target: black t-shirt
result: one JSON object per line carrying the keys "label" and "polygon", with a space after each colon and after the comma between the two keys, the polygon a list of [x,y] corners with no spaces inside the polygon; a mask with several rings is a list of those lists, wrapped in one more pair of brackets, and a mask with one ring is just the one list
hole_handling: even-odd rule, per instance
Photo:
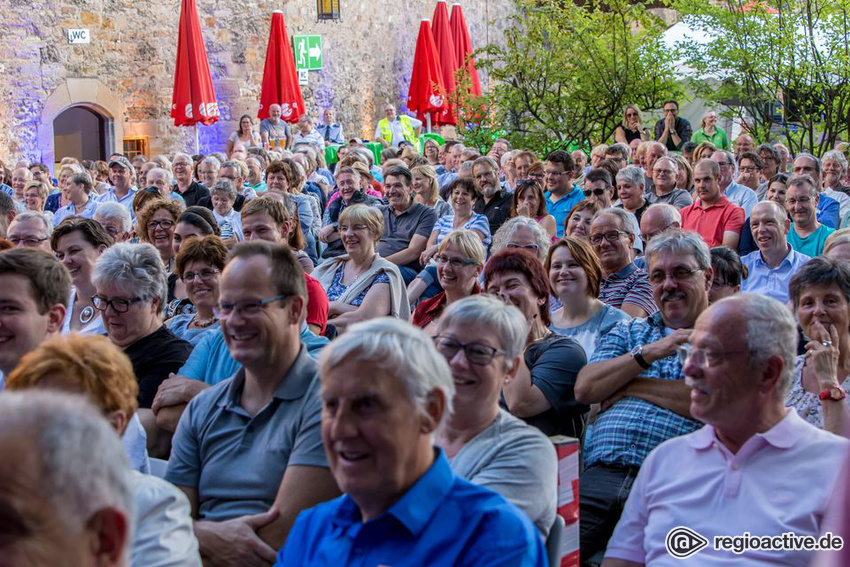
{"label": "black t-shirt", "polygon": [[186,190],[187,191],[181,193],[177,187],[175,186],[173,190],[179,194],[183,199],[187,207],[193,206],[201,204],[200,201],[204,198],[210,198],[210,192],[204,185],[197,182],[198,181],[193,181]]}
{"label": "black t-shirt", "polygon": [[587,360],[583,349],[575,339],[554,334],[536,341],[527,347],[524,356],[526,365],[530,369],[532,384],[540,389],[552,407],[548,410],[535,416],[523,418],[528,424],[538,428],[547,436],[562,435],[580,438],[583,432],[584,422],[589,406],[576,401],[574,391],[578,373],[586,364]]}
{"label": "black t-shirt", "polygon": [[157,330],[125,348],[125,353],[131,361],[135,375],[139,385],[139,393],[138,400],[139,408],[150,408],[156,393],[160,385],[172,372],[176,373],[183,365],[191,353],[192,347],[189,343],[179,338],[164,325]]}
{"label": "black t-shirt", "polygon": [[501,225],[509,219],[511,211],[513,195],[504,190],[499,190],[487,204],[482,196],[476,202],[474,208],[475,213],[483,214],[487,217],[489,222],[491,235],[494,235]]}

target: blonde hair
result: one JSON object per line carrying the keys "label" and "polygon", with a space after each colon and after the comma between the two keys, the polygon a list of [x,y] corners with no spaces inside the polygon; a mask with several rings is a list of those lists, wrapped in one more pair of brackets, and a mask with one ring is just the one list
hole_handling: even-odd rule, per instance
{"label": "blonde hair", "polygon": [[383,234],[384,222],[383,216],[379,209],[371,206],[363,205],[354,205],[345,208],[338,218],[338,224],[342,225],[344,223],[361,224],[365,225],[376,240],[380,239]]}
{"label": "blonde hair", "polygon": [[834,232],[826,239],[822,254],[825,255],[830,252],[831,249],[839,245],[850,243],[850,228],[844,228]]}
{"label": "blonde hair", "polygon": [[635,104],[627,104],[623,109],[623,113],[622,120],[621,124],[624,129],[627,128],[627,119],[626,115],[629,110],[633,110],[637,112],[640,125],[643,121],[642,113],[641,109]]}
{"label": "blonde hair", "polygon": [[453,231],[443,239],[438,248],[438,253],[442,254],[449,245],[453,245],[463,256],[476,263],[479,267],[483,266],[486,260],[486,252],[480,238],[477,233],[471,230],[461,229]]}
{"label": "blonde hair", "polygon": [[104,335],[83,335],[73,333],[49,339],[23,357],[17,367],[6,380],[6,388],[11,391],[36,388],[44,378],[53,375],[61,376],[64,383],[69,384],[89,396],[94,403],[105,412],[122,411],[129,420],[137,410],[138,384],[129,358]]}
{"label": "blonde hair", "polygon": [[418,174],[426,178],[427,182],[430,187],[430,190],[427,195],[427,202],[437,202],[439,195],[439,185],[436,173],[433,167],[429,165],[420,165],[412,168],[411,172],[414,177]]}

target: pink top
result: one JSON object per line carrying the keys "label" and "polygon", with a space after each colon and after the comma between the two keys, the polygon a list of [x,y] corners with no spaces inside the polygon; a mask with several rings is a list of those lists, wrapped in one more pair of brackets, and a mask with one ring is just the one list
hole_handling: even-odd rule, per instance
{"label": "pink top", "polygon": [[753,436],[733,455],[717,437],[713,426],[707,425],[693,433],[666,441],[648,455],[636,479],[620,520],[609,542],[605,556],[656,566],[682,566],[682,562],[666,552],[665,543],[668,532],[680,526],[688,527],[710,542],[691,559],[694,565],[705,567],[737,565],[807,565],[813,556],[811,551],[747,549],[737,556],[732,550],[713,549],[714,536],[740,536],[747,532],[754,536],[782,536],[786,531],[800,535],[820,535],[823,516],[840,471],[848,441],[809,424],[793,410],[787,410],[786,416],[767,432]]}

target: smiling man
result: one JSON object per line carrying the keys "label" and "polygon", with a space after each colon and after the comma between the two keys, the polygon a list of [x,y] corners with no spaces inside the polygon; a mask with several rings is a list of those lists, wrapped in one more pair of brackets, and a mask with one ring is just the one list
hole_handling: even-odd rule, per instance
{"label": "smiling man", "polygon": [[489,222],[491,235],[495,233],[510,217],[513,194],[504,189],[499,183],[498,176],[498,166],[496,161],[488,156],[483,156],[475,159],[472,165],[472,173],[475,184],[483,198],[475,200],[474,213],[484,214]]}
{"label": "smiling man", "polygon": [[132,205],[137,189],[133,184],[135,175],[135,170],[127,158],[120,156],[115,156],[109,162],[109,179],[112,185],[109,189],[98,197],[98,201],[102,203],[107,202],[114,201],[126,206],[134,217],[134,213]]}
{"label": "smiling man", "polygon": [[786,207],[792,218],[792,223],[789,231],[788,242],[794,250],[812,257],[820,255],[827,239],[834,229],[820,223],[817,218],[818,204],[821,196],[818,192],[815,180],[809,174],[795,175],[788,180],[786,198]]}
{"label": "smiling man", "polygon": [[444,451],[434,446],[434,433],[451,412],[456,387],[445,359],[425,332],[397,319],[383,318],[356,325],[330,345],[321,358],[322,437],[331,470],[344,496],[301,513],[278,557],[278,566],[371,565],[467,565],[544,567],[547,563],[542,542],[528,518],[502,496],[458,477],[452,470]]}
{"label": "smiling man", "polygon": [[[649,454],[636,478],[621,518],[608,545],[603,567],[636,567],[644,565],[675,565],[680,561],[668,553],[665,543],[671,530],[684,525],[712,543],[717,536],[751,534],[761,540],[793,531],[796,536],[820,536],[824,529],[824,516],[842,467],[848,441],[803,421],[796,411],[785,407],[785,395],[792,381],[797,342],[797,326],[789,310],[775,300],[751,293],[723,299],[700,315],[688,342],[679,350],[686,382],[691,387],[689,411],[706,425],[698,431],[665,442]],[[778,548],[748,548],[739,553],[707,546],[695,554],[690,562],[703,566],[745,565],[749,567],[810,564],[813,551]]]}
{"label": "smiling man", "polygon": [[791,248],[787,241],[791,223],[784,209],[773,201],[764,201],[755,206],[751,216],[751,230],[753,238],[759,249],[741,258],[742,264],[747,267],[748,275],[741,283],[741,291],[759,293],[784,303],[788,303],[789,295],[788,284],[795,273],[812,258]]}
{"label": "smiling man", "polygon": [[697,201],[681,210],[683,228],[698,233],[710,247],[723,245],[733,250],[737,249],[745,217],[743,209],[735,205],[723,195],[720,185],[722,177],[721,167],[715,160],[703,159],[694,167],[694,179]]}
{"label": "smiling man", "polygon": [[319,381],[316,367],[299,338],[308,295],[300,267],[288,248],[265,242],[244,242],[236,246],[221,277],[218,314],[228,351],[242,367],[231,378],[201,392],[188,404],[175,433],[166,479],[178,486],[190,499],[202,556],[218,565],[245,565],[245,558],[257,556],[269,563],[274,560],[274,549],[284,542],[290,527],[300,511],[339,494],[328,470],[320,433]]}
{"label": "smiling man", "polygon": [[684,383],[681,364],[675,355],[678,347],[689,339],[696,318],[708,307],[708,293],[713,275],[708,247],[696,234],[676,229],[670,229],[652,239],[646,251],[653,297],[661,310],[646,318],[622,322],[601,339],[587,365],[579,373],[575,389],[576,400],[585,403],[601,403],[602,410],[588,427],[584,448],[585,469],[581,475],[580,494],[580,545],[582,560],[586,560],[606,546],[636,476],[649,452],[665,440],[694,431],[701,425],[690,417],[689,390]]}
{"label": "smiling man", "polygon": [[0,391],[3,384],[3,376],[10,374],[22,357],[48,338],[59,334],[65,317],[67,299],[70,294],[71,278],[68,270],[45,251],[26,248],[20,248],[0,253]]}

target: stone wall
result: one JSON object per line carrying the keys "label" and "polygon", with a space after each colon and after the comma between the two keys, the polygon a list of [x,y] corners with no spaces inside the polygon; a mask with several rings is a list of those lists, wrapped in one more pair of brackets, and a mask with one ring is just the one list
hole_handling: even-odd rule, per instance
{"label": "stone wall", "polygon": [[[149,136],[151,154],[190,150],[193,146],[193,130],[173,126],[170,115],[180,0],[153,1],[105,0],[0,0],[0,13],[4,13],[5,31],[0,37],[0,156],[7,161],[21,159],[52,161],[52,120],[63,108],[81,103],[114,119],[114,141],[119,148],[122,136]],[[317,23],[316,0],[275,1],[247,0],[236,2],[196,0],[222,119],[214,126],[200,128],[201,151],[209,152],[221,149],[241,114],[256,114],[272,10],[283,10],[289,34],[322,34],[324,69],[310,73],[308,86],[302,87],[307,109],[315,116],[331,103],[349,135],[371,136],[385,100],[404,106],[420,18],[432,16],[435,0],[340,0],[342,21]],[[510,0],[466,0],[462,4],[475,48],[498,39],[512,6]],[[68,44],[67,28],[89,28],[91,44]]]}

